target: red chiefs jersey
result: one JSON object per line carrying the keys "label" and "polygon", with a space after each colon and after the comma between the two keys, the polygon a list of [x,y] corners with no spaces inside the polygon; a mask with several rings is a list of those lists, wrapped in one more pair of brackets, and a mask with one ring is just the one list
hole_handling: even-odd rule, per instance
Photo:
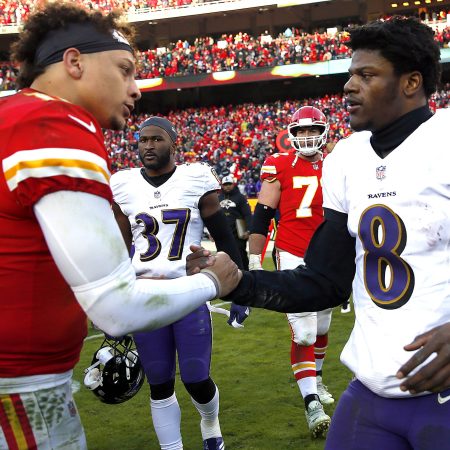
{"label": "red chiefs jersey", "polygon": [[281,194],[278,207],[280,215],[275,242],[276,247],[299,257],[303,257],[313,234],[323,220],[321,177],[322,177],[322,161],[311,162],[298,158],[296,164],[292,166],[295,156],[294,150],[286,153],[277,153],[270,156],[265,160],[261,170],[261,180],[269,182],[279,180],[281,187]]}
{"label": "red chiefs jersey", "polygon": [[[83,109],[60,99],[53,98],[30,89],[25,89],[19,93],[0,100],[0,258],[0,377],[13,377],[65,372],[73,368],[78,360],[82,344],[87,331],[85,315],[54,262],[39,225],[33,213],[33,206],[43,195],[62,190],[81,191],[101,196],[111,201],[112,196],[109,184],[110,169],[101,128],[95,119]],[[80,227],[86,218],[80,217]]]}

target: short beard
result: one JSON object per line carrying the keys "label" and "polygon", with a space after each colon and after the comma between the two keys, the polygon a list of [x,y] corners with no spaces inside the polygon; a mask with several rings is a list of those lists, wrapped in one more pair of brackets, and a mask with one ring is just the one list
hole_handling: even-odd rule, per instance
{"label": "short beard", "polygon": [[119,120],[115,117],[111,117],[110,120],[110,125],[108,128],[115,131],[122,131],[125,127],[125,121],[121,121]]}
{"label": "short beard", "polygon": [[139,158],[146,169],[157,171],[164,167],[165,167],[170,163],[170,159],[171,157],[170,153],[166,153],[168,154],[159,155],[154,162],[150,163],[146,163],[144,159],[142,158],[140,154],[139,153]]}

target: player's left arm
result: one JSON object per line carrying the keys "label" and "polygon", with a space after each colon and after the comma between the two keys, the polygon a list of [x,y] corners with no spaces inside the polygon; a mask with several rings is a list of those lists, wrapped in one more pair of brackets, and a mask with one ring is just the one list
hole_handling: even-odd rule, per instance
{"label": "player's left arm", "polygon": [[[231,229],[219,203],[219,198],[217,192],[207,192],[200,200],[199,204],[200,214],[204,223],[215,243],[217,251],[225,251],[241,270],[243,266],[242,260],[234,237]],[[241,325],[248,316],[250,312],[249,308],[245,306],[236,305],[232,303],[230,311],[230,316],[227,323],[237,328]]]}
{"label": "player's left arm", "polygon": [[[439,392],[450,388],[450,321],[418,336],[409,344],[403,348],[407,351],[413,351],[418,350],[399,370],[397,374],[397,378],[402,379],[406,377],[402,382],[400,387],[402,391],[409,391],[412,395],[426,391]],[[414,375],[407,376],[417,367],[426,361],[432,353],[436,353],[436,357],[418,370]]]}
{"label": "player's left arm", "polygon": [[199,202],[199,208],[201,217],[208,231],[214,240],[217,251],[225,251],[241,270],[243,266],[239,251],[230,227],[226,218],[220,206],[219,199],[217,192],[213,191],[207,193],[202,196]]}

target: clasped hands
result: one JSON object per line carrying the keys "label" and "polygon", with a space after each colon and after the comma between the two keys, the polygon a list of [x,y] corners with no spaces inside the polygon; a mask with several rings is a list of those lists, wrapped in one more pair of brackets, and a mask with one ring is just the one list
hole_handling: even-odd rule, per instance
{"label": "clasped hands", "polygon": [[209,250],[197,245],[191,245],[190,248],[192,253],[187,256],[186,261],[186,272],[188,276],[202,272],[206,272],[214,277],[217,282],[219,288],[218,297],[222,297],[228,295],[231,291],[235,289],[242,277],[242,273],[226,253],[222,252],[218,252],[213,256]]}

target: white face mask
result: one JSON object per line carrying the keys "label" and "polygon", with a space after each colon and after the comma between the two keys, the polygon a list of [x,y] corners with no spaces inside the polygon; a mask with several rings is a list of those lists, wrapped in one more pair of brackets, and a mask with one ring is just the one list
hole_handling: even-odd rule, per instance
{"label": "white face mask", "polygon": [[291,144],[296,151],[298,153],[305,156],[312,156],[320,151],[321,154],[321,149],[326,143],[329,126],[328,124],[324,124],[323,128],[323,132],[319,135],[315,136],[295,136],[293,133],[294,129],[298,128],[300,125],[295,122],[288,125],[288,130],[289,140]]}

